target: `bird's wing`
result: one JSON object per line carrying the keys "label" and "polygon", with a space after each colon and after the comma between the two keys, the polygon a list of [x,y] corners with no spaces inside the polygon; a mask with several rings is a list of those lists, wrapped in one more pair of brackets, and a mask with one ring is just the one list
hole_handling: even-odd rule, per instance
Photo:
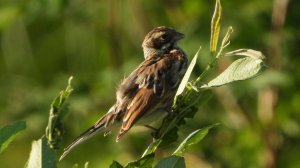
{"label": "bird's wing", "polygon": [[147,88],[143,88],[141,89],[140,89],[134,98],[131,103],[131,105],[123,117],[122,124],[121,128],[117,137],[116,141],[120,141],[118,140],[132,127],[134,123],[152,108],[155,108],[159,101],[158,97],[155,94],[152,89]]}
{"label": "bird's wing", "polygon": [[125,80],[130,80],[134,79],[135,84],[138,86],[136,91],[130,102],[128,103],[127,108],[124,112],[122,126],[117,137],[117,141],[144,115],[149,112],[155,110],[160,103],[164,103],[164,100],[169,99],[170,95],[166,91],[170,85],[166,83],[170,82],[172,81],[167,81],[168,76],[173,62],[172,57],[166,56],[161,58],[155,57],[157,58],[150,58],[145,60],[128,78],[123,81],[123,83],[128,82]]}
{"label": "bird's wing", "polygon": [[163,96],[165,90],[165,86],[167,71],[170,68],[171,64],[171,60],[166,56],[164,57],[158,57],[150,58],[146,60],[138,67],[137,72],[135,83],[137,84],[139,89],[146,88],[151,88],[156,96],[161,97]]}

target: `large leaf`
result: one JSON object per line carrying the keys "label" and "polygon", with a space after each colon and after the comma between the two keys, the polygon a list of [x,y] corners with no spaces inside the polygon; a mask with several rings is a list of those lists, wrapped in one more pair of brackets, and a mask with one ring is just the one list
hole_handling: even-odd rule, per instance
{"label": "large leaf", "polygon": [[183,92],[188,81],[190,76],[197,61],[198,56],[199,52],[201,49],[201,47],[200,47],[190,63],[190,64],[182,80],[176,93],[176,96],[180,95]]}
{"label": "large leaf", "polygon": [[201,129],[199,129],[190,134],[179,146],[175,151],[173,154],[173,155],[182,156],[184,151],[192,145],[193,145],[200,142],[208,133],[210,129],[214,127],[219,124],[214,124]]}
{"label": "large leaf", "polygon": [[202,86],[201,87],[201,88],[205,88],[216,87],[230,83],[235,81],[244,80],[254,77],[260,74],[265,68],[266,67],[262,59],[258,59],[250,57],[244,57],[246,58],[242,58],[238,59],[231,64],[228,68],[214,79],[209,82],[209,83]]}
{"label": "large leaf", "polygon": [[143,157],[138,160],[128,163],[125,167],[126,168],[152,168],[152,167],[154,160],[154,153],[152,153]]}
{"label": "large leaf", "polygon": [[213,53],[215,53],[217,48],[218,41],[220,29],[221,19],[222,12],[222,8],[220,2],[220,0],[216,0],[215,8],[213,16],[211,22],[211,32],[210,47],[210,51]]}
{"label": "large leaf", "polygon": [[183,157],[179,156],[178,156],[173,155],[169,157],[161,160],[155,167],[156,168],[185,168],[186,166],[185,167],[185,162]]}
{"label": "large leaf", "polygon": [[8,146],[10,142],[14,140],[19,133],[26,128],[26,123],[23,121],[19,121],[12,124],[8,125],[5,126],[0,129],[0,153]]}
{"label": "large leaf", "polygon": [[47,143],[47,139],[44,137],[36,141],[33,141],[29,159],[27,163],[26,168],[55,168],[56,166],[56,160],[57,162],[56,155],[54,149],[51,149]]}

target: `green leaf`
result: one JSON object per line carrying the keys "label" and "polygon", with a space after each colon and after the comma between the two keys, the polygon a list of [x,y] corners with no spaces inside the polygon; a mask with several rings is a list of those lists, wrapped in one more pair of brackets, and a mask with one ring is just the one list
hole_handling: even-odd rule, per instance
{"label": "green leaf", "polygon": [[26,123],[23,121],[19,121],[12,124],[8,125],[5,126],[0,129],[0,153],[5,149],[6,149],[10,142],[12,142],[20,132],[26,128]]}
{"label": "green leaf", "polygon": [[161,144],[162,140],[161,139],[157,139],[159,140],[156,140],[150,144],[146,150],[144,152],[142,156],[143,157],[149,154],[154,153],[160,144]]}
{"label": "green leaf", "polygon": [[47,138],[51,148],[58,149],[60,143],[62,139],[63,129],[63,125],[61,122],[62,116],[63,118],[65,111],[66,113],[65,106],[65,102],[73,90],[71,86],[71,82],[73,77],[70,77],[68,81],[68,84],[65,90],[61,91],[58,96],[54,99],[51,105],[50,111],[48,124],[46,130],[46,138]]}
{"label": "green leaf", "polygon": [[26,168],[55,168],[56,166],[56,160],[57,162],[55,151],[54,149],[51,149],[47,143],[47,139],[44,137],[36,141],[33,141],[29,159],[27,163]]}
{"label": "green leaf", "polygon": [[195,55],[192,60],[182,80],[176,93],[176,96],[180,95],[184,90],[187,83],[192,72],[197,60],[199,53],[199,52],[201,49],[201,47],[200,47]]}
{"label": "green leaf", "polygon": [[138,160],[128,163],[125,167],[126,168],[152,168],[153,163],[154,159],[154,153],[152,153],[143,157]]}
{"label": "green leaf", "polygon": [[[73,78],[72,76],[71,76],[68,81],[68,84],[65,90],[61,91],[59,95],[53,100],[52,105],[51,103],[52,108],[55,108],[60,109],[65,101],[69,96],[73,90],[71,86],[71,82]],[[55,111],[53,112],[57,112],[59,111]]]}
{"label": "green leaf", "polygon": [[190,134],[179,146],[174,152],[173,155],[182,156],[184,151],[192,145],[193,145],[200,142],[208,133],[210,129],[220,124],[215,124],[197,130]]}
{"label": "green leaf", "polygon": [[[162,144],[161,142],[160,146],[164,146],[172,144],[174,142],[176,142],[179,136],[178,133],[178,127],[176,126],[172,128],[167,131],[162,138]],[[178,122],[178,126],[180,125]],[[183,118],[182,120],[184,120]]]}
{"label": "green leaf", "polygon": [[220,25],[222,12],[222,8],[220,2],[220,0],[216,0],[215,8],[213,16],[211,22],[211,30],[210,47],[210,51],[213,53],[215,53],[217,48],[218,41],[220,29]]}
{"label": "green leaf", "polygon": [[214,79],[212,80],[207,84],[201,86],[201,88],[205,88],[216,87],[230,83],[235,81],[244,80],[254,77],[258,75],[264,70],[266,66],[263,61],[263,60],[250,57],[244,57],[246,58],[242,58],[238,59],[231,64],[228,68]]}
{"label": "green leaf", "polygon": [[223,56],[243,56],[250,57],[256,59],[265,59],[265,57],[262,53],[262,52],[250,49],[239,49],[234,51],[228,52]]}
{"label": "green leaf", "polygon": [[117,161],[113,161],[109,168],[123,168],[123,166],[119,163]]}
{"label": "green leaf", "polygon": [[230,26],[227,31],[227,32],[222,41],[221,46],[221,51],[225,48],[230,44],[230,40],[229,42],[230,37],[233,32],[233,30],[232,26]]}
{"label": "green leaf", "polygon": [[185,168],[186,166],[185,167],[185,162],[183,157],[179,156],[178,156],[173,155],[169,157],[161,160],[155,167],[156,168]]}

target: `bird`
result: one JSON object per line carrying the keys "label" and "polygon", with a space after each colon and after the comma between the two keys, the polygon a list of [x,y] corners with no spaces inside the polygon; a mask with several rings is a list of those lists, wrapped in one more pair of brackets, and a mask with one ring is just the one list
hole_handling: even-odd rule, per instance
{"label": "bird", "polygon": [[178,45],[178,41],[184,38],[184,34],[181,33],[172,28],[163,26],[159,26],[151,30],[145,37],[142,44],[144,59],[130,75],[121,82],[117,88],[116,95],[116,103],[93,125],[76,138],[70,145],[65,148],[60,158],[61,161],[73,148],[99,132],[109,132],[114,127],[120,127],[116,139],[117,143],[134,125],[146,125],[154,121],[157,121],[160,117],[165,116],[166,112],[170,112],[173,100],[180,83],[187,69],[188,60],[186,54]]}

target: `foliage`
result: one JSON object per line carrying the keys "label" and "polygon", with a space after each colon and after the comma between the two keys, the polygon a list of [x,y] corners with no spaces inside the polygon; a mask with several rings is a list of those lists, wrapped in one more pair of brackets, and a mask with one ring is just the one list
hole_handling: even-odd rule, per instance
{"label": "foliage", "polygon": [[46,138],[44,137],[36,141],[33,141],[32,144],[31,152],[29,158],[27,165],[26,163],[26,168],[39,168],[37,167],[44,168],[54,168],[56,167],[56,163],[57,161],[55,151],[51,148],[50,147]]}
{"label": "foliage", "polygon": [[0,129],[0,153],[5,149],[6,149],[10,142],[14,140],[18,134],[26,128],[26,123],[23,121],[18,121],[20,122],[16,122],[10,125],[5,126],[1,128]]}
{"label": "foliage", "polygon": [[[223,50],[229,45],[230,41],[229,42],[230,35],[233,31],[231,27],[229,27],[227,33],[223,39],[219,50],[216,53],[216,49],[219,37],[221,13],[221,5],[219,0],[217,0],[214,15],[212,19],[211,51],[213,58],[212,62],[207,67],[203,73],[194,81],[187,83],[193,69],[198,56],[199,50],[198,51],[192,60],[176,94],[178,96],[174,99],[173,110],[175,114],[170,114],[166,116],[158,130],[153,135],[156,140],[151,144],[144,153],[142,158],[138,161],[141,161],[150,154],[155,152],[162,143],[169,144],[174,142],[179,138],[173,134],[177,135],[178,127],[185,123],[185,118],[192,118],[197,111],[197,107],[201,99],[202,90],[219,86],[240,80],[244,80],[258,75],[263,70],[265,66],[263,62],[264,57],[260,52],[252,50],[239,50],[230,52],[226,54],[223,54]],[[235,61],[221,74],[207,84],[201,85],[203,79],[217,61],[225,55],[229,56],[241,55],[249,57],[240,59]],[[208,132],[213,126],[208,126],[208,127],[198,130],[192,133],[182,142],[174,153],[174,155],[181,155],[186,148],[202,140]],[[171,156],[161,161],[160,161],[156,167],[185,167],[183,157]],[[187,91],[183,94],[183,88],[187,85]],[[144,167],[140,165],[139,167]]]}
{"label": "foliage", "polygon": [[[210,1],[198,0],[166,1],[120,1],[116,0],[104,1],[37,0],[15,1],[5,0],[0,2],[0,96],[0,127],[16,121],[26,121],[26,130],[17,136],[6,150],[2,150],[0,158],[0,167],[23,167],[28,159],[30,143],[44,134],[48,116],[47,110],[50,103],[70,75],[75,75],[76,80],[73,84],[76,89],[70,100],[69,113],[64,122],[64,138],[52,147],[69,142],[102,115],[115,100],[114,92],[116,86],[124,76],[128,75],[143,58],[140,44],[146,32],[158,25],[171,26],[187,36],[179,43],[191,60],[200,44],[202,45],[190,74],[186,78],[187,85],[183,84],[181,92],[174,103],[174,107],[184,101],[184,95],[190,91],[191,100],[198,99],[199,104],[193,105],[186,114],[194,119],[185,118],[179,127],[165,127],[164,130],[169,129],[164,138],[149,145],[150,135],[149,130],[141,131],[135,127],[117,146],[113,136],[97,136],[75,150],[64,160],[56,166],[61,167],[88,167],[107,167],[114,159],[124,166],[129,162],[155,152],[154,166],[163,158],[168,158],[190,133],[217,122],[223,124],[212,130],[201,143],[195,144],[183,155],[186,167],[252,167],[299,167],[300,125],[299,59],[299,21],[300,1],[263,1],[259,0],[245,1],[234,0],[222,1],[222,16],[212,10],[217,7]],[[213,61],[222,44],[222,40],[230,24],[234,27],[234,33],[229,33],[231,43],[225,48],[216,62]],[[215,33],[208,33],[209,29],[214,30],[210,15],[219,17],[220,28],[217,43],[207,40]],[[254,58],[261,53],[248,49],[235,49],[247,47],[262,51],[268,59]],[[53,139],[60,139],[61,131],[52,134]],[[262,75],[252,78],[265,69],[265,61],[269,67]],[[211,53],[211,46],[215,46],[215,52]],[[227,71],[236,68],[243,71]],[[249,68],[240,68],[246,64]],[[61,147],[56,153],[61,153]],[[199,83],[194,83],[199,78]]]}
{"label": "foliage", "polygon": [[63,126],[61,122],[62,119],[66,112],[67,112],[65,102],[66,101],[73,90],[71,87],[71,81],[73,77],[71,77],[70,76],[68,85],[66,89],[60,92],[58,96],[54,99],[51,105],[49,117],[48,126],[47,125],[45,134],[47,139],[50,146],[50,148],[57,149],[60,144],[59,143],[61,142],[63,133]]}
{"label": "foliage", "polygon": [[63,110],[64,110],[66,105],[65,102],[68,98],[72,91],[71,83],[72,77],[70,77],[69,80],[68,84],[65,90],[62,90],[59,94],[53,101],[51,105],[48,125],[46,128],[46,132],[44,136],[38,140],[37,141],[33,141],[32,146],[32,147],[29,159],[26,165],[26,168],[52,168],[56,167],[57,161],[56,151],[59,147],[60,141],[62,140],[63,128],[61,121],[61,119],[64,115]]}
{"label": "foliage", "polygon": [[217,125],[216,123],[215,125],[211,125],[201,129],[199,129],[191,133],[178,147],[174,152],[173,155],[177,155],[182,156],[186,149],[191,146],[201,141],[208,133],[210,129]]}
{"label": "foliage", "polygon": [[180,156],[170,156],[170,157],[163,159],[154,167],[156,168],[185,168],[184,158]]}

